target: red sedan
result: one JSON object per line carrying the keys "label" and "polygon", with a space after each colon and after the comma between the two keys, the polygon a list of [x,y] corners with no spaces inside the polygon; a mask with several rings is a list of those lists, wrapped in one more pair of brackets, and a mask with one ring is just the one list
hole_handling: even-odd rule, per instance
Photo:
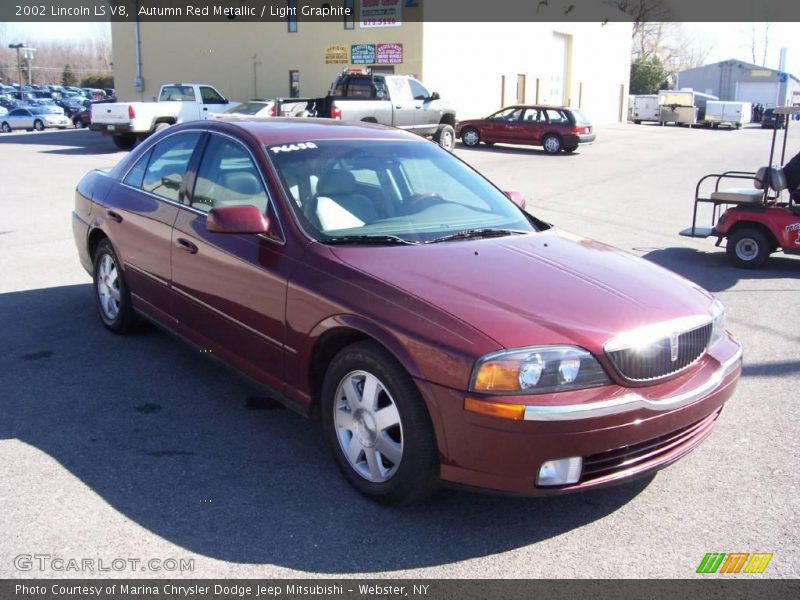
{"label": "red sedan", "polygon": [[77,187],[73,226],[80,261],[92,277],[100,321],[114,333],[130,333],[142,317],[172,330],[261,382],[278,400],[306,415],[318,414],[338,466],[355,489],[380,502],[399,504],[422,498],[441,482],[532,495],[581,490],[632,479],[670,464],[697,446],[711,431],[741,372],[741,347],[725,329],[723,306],[704,290],[648,262],[605,245],[562,232],[526,213],[506,195],[458,158],[413,134],[379,126],[306,119],[275,119],[268,122],[199,121],[174,126],[146,140],[112,170],[87,173]]}
{"label": "red sedan", "polygon": [[542,146],[546,153],[556,154],[562,151],[569,153],[574,152],[580,144],[593,142],[596,138],[593,126],[583,112],[579,109],[546,105],[538,106],[519,105],[505,108],[485,118],[462,121],[457,124],[456,135],[465,145],[473,147],[482,142],[488,145],[499,143]]}

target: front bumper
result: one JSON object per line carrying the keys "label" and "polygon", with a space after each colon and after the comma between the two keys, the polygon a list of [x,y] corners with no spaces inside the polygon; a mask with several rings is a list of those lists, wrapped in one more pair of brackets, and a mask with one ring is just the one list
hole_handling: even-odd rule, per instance
{"label": "front bumper", "polygon": [[[697,365],[687,373],[658,385],[639,388],[614,386],[543,396],[519,396],[495,400],[526,404],[525,421],[514,421],[468,412],[463,409],[465,393],[430,384],[420,387],[437,416],[442,479],[455,484],[523,495],[547,495],[588,489],[635,479],[671,464],[699,445],[711,432],[723,405],[733,394],[741,371],[741,346],[731,338],[720,343]],[[577,483],[558,487],[537,487],[535,481],[541,465],[547,461],[576,456],[583,457],[583,473]]]}

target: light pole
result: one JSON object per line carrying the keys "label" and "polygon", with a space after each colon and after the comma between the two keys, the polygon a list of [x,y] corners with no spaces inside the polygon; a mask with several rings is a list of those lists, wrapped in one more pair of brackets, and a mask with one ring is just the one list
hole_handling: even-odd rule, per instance
{"label": "light pole", "polygon": [[27,46],[23,43],[16,44],[9,44],[8,49],[15,49],[17,54],[18,78],[18,82],[21,87],[22,85],[22,77],[20,57],[20,50],[25,48]]}

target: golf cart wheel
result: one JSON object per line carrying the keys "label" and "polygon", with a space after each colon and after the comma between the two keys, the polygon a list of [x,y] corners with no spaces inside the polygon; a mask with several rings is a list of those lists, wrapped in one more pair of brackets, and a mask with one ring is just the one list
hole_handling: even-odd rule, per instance
{"label": "golf cart wheel", "polygon": [[738,268],[751,269],[759,268],[766,262],[772,249],[770,241],[763,231],[753,227],[743,227],[733,232],[727,239],[726,250],[729,261]]}

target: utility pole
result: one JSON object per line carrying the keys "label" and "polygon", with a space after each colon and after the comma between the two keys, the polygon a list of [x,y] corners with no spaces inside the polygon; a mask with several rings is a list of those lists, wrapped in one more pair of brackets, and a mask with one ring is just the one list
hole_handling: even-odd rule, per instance
{"label": "utility pole", "polygon": [[257,54],[254,54],[252,58],[253,62],[253,77],[254,93],[253,97],[254,99],[258,98],[257,77],[257,66],[262,64],[262,62],[257,60]]}

